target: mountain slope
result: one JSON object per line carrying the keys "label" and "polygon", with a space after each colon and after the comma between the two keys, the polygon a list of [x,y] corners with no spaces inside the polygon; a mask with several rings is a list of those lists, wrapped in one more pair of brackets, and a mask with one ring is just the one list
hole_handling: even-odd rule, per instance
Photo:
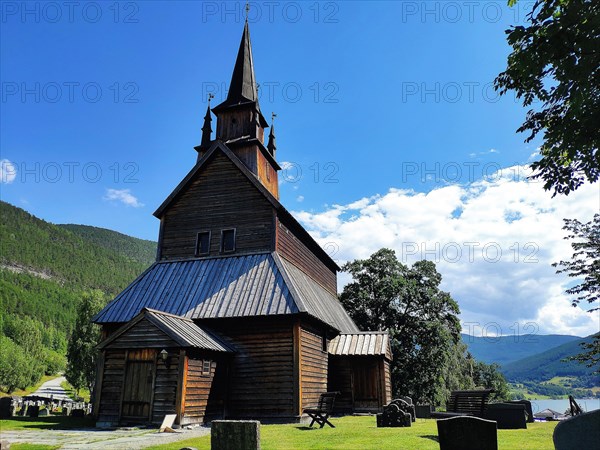
{"label": "mountain slope", "polygon": [[541,353],[558,346],[581,339],[580,337],[564,335],[532,335],[512,336],[490,337],[478,337],[462,334],[461,336],[469,351],[475,358],[488,364],[496,363],[501,366],[505,366],[521,359]]}
{"label": "mountain slope", "polygon": [[591,376],[594,370],[576,362],[563,362],[562,360],[568,357],[583,352],[579,344],[583,342],[591,342],[592,337],[588,336],[550,349],[544,352],[524,358],[501,367],[501,371],[509,381],[522,381],[526,380],[537,381],[543,381],[558,377],[570,376],[573,377],[586,377]]}
{"label": "mountain slope", "polygon": [[[0,265],[10,269],[14,272],[26,272],[40,275],[76,289],[98,288],[111,295],[117,294],[153,261],[147,257],[140,257],[144,253],[129,253],[129,250],[121,251],[119,246],[128,238],[122,234],[106,230],[92,232],[78,228],[60,227],[37,218],[23,210],[4,202],[0,202]],[[125,248],[141,246],[136,238],[129,238],[131,245]],[[100,246],[97,241],[103,238],[106,242]]]}
{"label": "mountain slope", "polygon": [[102,228],[84,225],[68,224],[59,224],[58,227],[67,230],[89,242],[121,254],[132,260],[148,266],[155,260],[157,248],[157,242],[131,237],[118,232]]}

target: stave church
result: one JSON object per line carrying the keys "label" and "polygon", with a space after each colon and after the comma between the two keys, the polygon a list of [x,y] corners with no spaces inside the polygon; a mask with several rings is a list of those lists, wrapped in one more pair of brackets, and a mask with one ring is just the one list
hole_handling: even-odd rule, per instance
{"label": "stave church", "polygon": [[[270,422],[300,422],[304,408],[314,407],[323,391],[340,391],[336,404],[337,413],[376,412],[391,400],[390,362],[392,357],[388,333],[360,331],[337,299],[337,272],[340,268],[279,201],[277,146],[272,123],[265,143],[268,124],[259,106],[248,23],[246,19],[227,97],[220,105],[206,110],[195,165],[153,214],[160,222],[156,261],[92,319],[102,330],[93,410],[99,426],[160,423],[166,414],[175,414],[178,425],[208,422],[216,418],[253,419]],[[216,119],[216,130],[213,137],[213,115]]]}

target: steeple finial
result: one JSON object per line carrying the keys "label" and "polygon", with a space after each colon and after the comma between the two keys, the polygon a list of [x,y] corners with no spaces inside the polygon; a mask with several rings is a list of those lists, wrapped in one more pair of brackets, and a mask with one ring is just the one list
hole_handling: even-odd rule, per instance
{"label": "steeple finial", "polygon": [[272,120],[270,132],[269,134],[267,148],[271,154],[275,159],[276,147],[276,141],[274,129],[274,118],[278,116],[273,111],[272,114]]}
{"label": "steeple finial", "polygon": [[245,21],[248,22],[248,18],[250,7],[250,3],[248,2],[246,2],[245,9]]}

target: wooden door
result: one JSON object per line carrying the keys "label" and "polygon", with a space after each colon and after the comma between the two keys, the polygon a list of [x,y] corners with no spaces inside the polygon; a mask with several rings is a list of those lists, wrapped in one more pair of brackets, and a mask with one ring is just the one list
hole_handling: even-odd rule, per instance
{"label": "wooden door", "polygon": [[151,421],[151,414],[155,373],[155,350],[140,350],[138,351],[130,351],[128,355],[123,388],[123,395],[121,413],[121,421],[143,423]]}
{"label": "wooden door", "polygon": [[355,411],[365,410],[368,411],[379,409],[379,379],[377,362],[373,361],[362,361],[355,364],[353,368],[353,375],[352,382],[353,386],[354,408]]}

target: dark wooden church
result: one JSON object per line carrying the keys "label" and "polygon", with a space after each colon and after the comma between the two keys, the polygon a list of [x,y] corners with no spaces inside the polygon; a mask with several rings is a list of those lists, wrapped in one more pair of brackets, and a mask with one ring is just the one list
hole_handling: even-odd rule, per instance
{"label": "dark wooden church", "polygon": [[[160,423],[166,414],[177,414],[176,424],[201,423],[216,418],[247,418],[275,421],[299,421],[304,408],[315,406],[320,394],[331,389],[342,392],[337,402],[339,412],[376,411],[391,400],[390,361],[392,357],[387,332],[361,332],[336,298],[337,265],[279,202],[275,133],[272,126],[265,146],[265,129],[269,126],[259,107],[248,25],[246,21],[226,101],[206,112],[196,164],[154,214],[160,221],[157,261],[135,280],[93,319],[103,327],[94,408],[99,424]],[[217,116],[216,139],[212,139],[211,112]]]}

